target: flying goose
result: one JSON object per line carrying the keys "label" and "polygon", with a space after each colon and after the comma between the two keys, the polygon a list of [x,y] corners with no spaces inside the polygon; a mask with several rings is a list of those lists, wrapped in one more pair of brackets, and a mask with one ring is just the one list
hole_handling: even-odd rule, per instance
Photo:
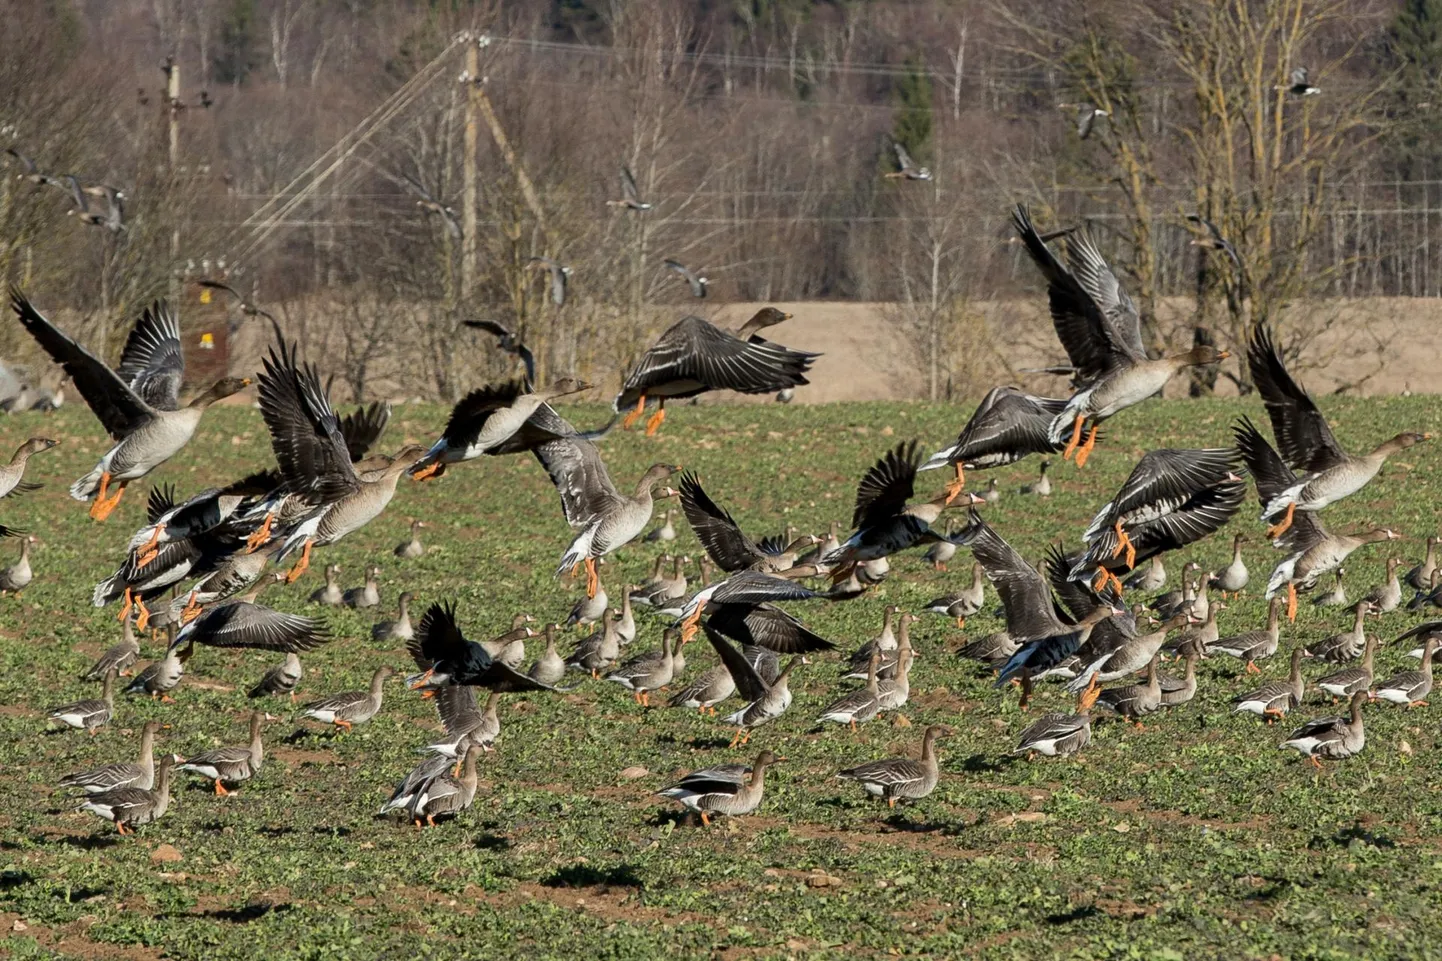
{"label": "flying goose", "polygon": [[899,169],[884,175],[889,178],[903,178],[908,180],[929,181],[933,176],[929,168],[924,166],[917,166],[906,149],[902,144],[896,141],[892,141],[892,146]]}
{"label": "flying goose", "polygon": [[668,258],[663,261],[664,266],[684,279],[689,286],[694,297],[704,299],[708,292],[709,279],[696,273],[680,262],[672,258]]}
{"label": "flying goose", "polygon": [[624,207],[634,212],[642,212],[652,209],[652,203],[641,201],[636,181],[632,172],[629,167],[623,164],[619,170],[619,177],[622,189],[623,199],[607,201],[608,206]]}
{"label": "flying goose", "polygon": [[541,407],[560,397],[591,389],[590,384],[571,378],[563,378],[545,388],[529,390],[520,379],[472,390],[455,405],[440,439],[408,471],[415,480],[424,480],[441,476],[449,465],[471,460],[484,454],[511,453],[555,436],[543,429],[543,418],[532,419]]}

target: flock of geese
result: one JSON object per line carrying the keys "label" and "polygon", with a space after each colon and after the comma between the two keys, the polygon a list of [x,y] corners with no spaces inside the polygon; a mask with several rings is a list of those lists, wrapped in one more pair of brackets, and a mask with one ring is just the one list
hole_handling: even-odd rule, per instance
{"label": "flock of geese", "polygon": [[[413,626],[410,594],[401,595],[398,618],[375,626],[375,639],[403,641],[415,665],[405,687],[434,702],[445,733],[384,805],[420,826],[464,810],[476,796],[476,760],[499,736],[499,700],[509,693],[558,693],[602,677],[648,708],[663,690],[669,705],[716,716],[718,705],[739,694],[739,707],[723,717],[739,746],[790,710],[794,672],[836,645],[807,627],[792,605],[848,602],[887,577],[894,556],[917,547],[942,571],[961,549],[972,552],[970,585],[925,607],[962,625],[997,594],[1006,630],[970,641],[959,653],[994,670],[996,686],[1018,685],[1023,708],[1042,679],[1064,679],[1077,708],[1038,717],[1014,748],[1024,755],[1072,755],[1090,742],[1093,710],[1106,709],[1133,724],[1196,695],[1200,658],[1234,656],[1249,674],[1281,649],[1281,624],[1296,617],[1298,596],[1331,579],[1355,550],[1399,536],[1386,528],[1355,534],[1329,533],[1320,514],[1373,481],[1389,457],[1429,438],[1406,431],[1360,454],[1344,451],[1311,398],[1288,372],[1270,330],[1259,325],[1246,347],[1246,368],[1265,404],[1273,441],[1244,416],[1232,426],[1232,447],[1149,450],[1071,548],[1054,545],[1042,565],[1030,565],[979,512],[1000,496],[994,481],[982,494],[966,490],[966,474],[1043,457],[1032,497],[1050,496],[1049,458],[1087,462],[1105,421],[1153,396],[1180,370],[1227,357],[1210,346],[1153,359],[1142,346],[1136,308],[1084,230],[1037,234],[1025,207],[1016,208],[1014,229],[1041,273],[1074,391],[1065,398],[1038,397],[1006,385],[990,390],[952,444],[927,459],[915,440],[888,449],[860,479],[849,531],[757,537],[745,531],[692,471],[657,462],[628,487],[613,482],[596,441],[624,415],[623,430],[655,403],[647,434],[659,429],[666,401],[720,389],[762,394],[804,384],[815,357],[760,336],[788,316],[769,307],[734,332],[690,316],[668,329],[624,378],[611,426],[580,432],[551,406],[591,387],[568,377],[538,388],[529,362],[526,378],[478,388],[458,403],[435,443],[374,454],[390,413],[384,403],[337,415],[315,370],[280,333],[254,380],[275,463],[219,487],[180,496],[168,485],[150,489],[144,523],[128,537],[124,562],[92,592],[95,606],[118,605],[125,636],[84,675],[102,694],[51,710],[55,723],[94,733],[112,720],[117,679],[137,664],[144,631],[167,633],[165,653],[133,676],[126,691],[168,698],[199,648],[258,648],[284,657],[249,690],[251,699],[295,698],[303,655],[333,640],[322,619],[277,611],[259,602],[262,590],[300,578],[317,552],[358,531],[388,508],[403,475],[423,483],[475,458],[531,453],[551,478],[572,533],[556,572],[585,573],[586,591],[564,622],[536,630],[526,616],[497,638],[468,638],[454,602],[432,602]],[[112,370],[11,289],[13,314],[72,381],[114,443],[70,492],[100,522],[111,516],[129,484],[151,474],[190,442],[209,405],[252,384],[249,378],[225,377],[182,405],[183,356],[177,319],[162,302],[140,316]],[[1308,721],[1280,742],[1312,760],[1345,758],[1364,749],[1363,706],[1370,700],[1425,706],[1441,620],[1407,630],[1421,665],[1388,678],[1374,677],[1375,640],[1364,635],[1365,616],[1400,608],[1403,580],[1418,590],[1413,607],[1442,607],[1433,539],[1425,561],[1403,576],[1389,559],[1386,582],[1356,602],[1353,629],[1290,653],[1290,672],[1233,699],[1234,708],[1274,722],[1304,703],[1303,656],[1349,665],[1311,683],[1349,712]],[[248,743],[154,763],[155,722],[144,723],[138,759],[71,775],[61,785],[87,794],[82,807],[128,832],[164,815],[177,771],[206,777],[222,795],[261,769],[266,711],[252,712]],[[1236,533],[1230,563],[1215,572],[1184,565],[1179,589],[1167,592],[1165,559],[1219,530],[1242,510],[1250,486],[1256,490],[1262,533],[1281,553],[1263,588],[1271,603],[1265,628],[1221,637],[1217,613],[1254,582]],[[860,681],[817,714],[818,722],[855,728],[908,703],[915,614],[891,606],[881,632],[845,660],[843,676]],[[658,792],[701,816],[748,814],[762,803],[768,768],[785,759],[767,748],[750,765],[724,764],[697,771]],[[657,557],[651,580],[608,598],[597,564],[633,541],[674,542],[673,510],[653,525],[656,500],[674,497],[703,550],[699,578],[688,579],[685,554]],[[889,805],[928,796],[941,776],[936,743],[953,731],[936,724],[925,729],[917,755],[869,761],[838,773]],[[338,693],[303,705],[302,717],[344,731],[375,718],[394,667],[384,666],[365,690]],[[365,608],[379,604],[373,567],[364,587],[342,592],[333,563],[311,601]],[[0,497],[28,489],[27,464],[56,442],[34,437],[0,471]],[[673,619],[656,650],[625,656],[643,632],[638,610]],[[687,676],[686,647],[704,632],[717,665]],[[0,587],[17,592],[29,582],[28,535],[0,527],[23,541],[24,577],[0,571]],[[931,469],[950,471],[935,495],[917,495],[917,480]],[[593,628],[572,650],[558,651],[559,632],[576,624]],[[481,323],[508,351],[530,357],[504,327]],[[423,553],[418,522],[397,556]],[[1159,670],[1166,651],[1185,664],[1181,678]],[[1150,605],[1126,606],[1123,591],[1153,593]],[[526,641],[543,636],[544,650],[527,664]],[[1065,235],[1064,258],[1048,243]]]}

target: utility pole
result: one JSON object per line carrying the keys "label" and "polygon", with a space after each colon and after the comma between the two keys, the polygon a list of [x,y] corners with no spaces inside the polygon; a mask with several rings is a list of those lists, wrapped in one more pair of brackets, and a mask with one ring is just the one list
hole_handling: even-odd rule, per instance
{"label": "utility pole", "polygon": [[478,241],[477,230],[478,124],[479,98],[483,96],[479,83],[479,40],[468,36],[465,55],[465,76],[468,80],[465,113],[464,142],[463,193],[461,217],[462,238],[460,299],[462,303],[468,303],[473,295],[477,268]]}
{"label": "utility pole", "polygon": [[[173,187],[179,161],[180,127],[180,113],[183,107],[180,97],[180,69],[173,57],[167,57],[165,69],[167,78],[168,146],[168,168]],[[170,253],[172,268],[179,258],[180,246],[179,222],[177,220],[171,234]],[[172,290],[172,297],[177,292]]]}

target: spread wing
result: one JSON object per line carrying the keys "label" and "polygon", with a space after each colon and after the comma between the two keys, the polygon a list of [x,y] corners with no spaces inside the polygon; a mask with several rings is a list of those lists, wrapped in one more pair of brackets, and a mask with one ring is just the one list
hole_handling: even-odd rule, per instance
{"label": "spread wing", "polygon": [[623,194],[628,202],[635,203],[640,203],[639,192],[633,173],[628,166],[623,165],[620,169],[620,176]]}
{"label": "spread wing", "polygon": [[1011,463],[1030,453],[1052,453],[1061,451],[1064,445],[1049,440],[1050,423],[1066,408],[1067,400],[1037,397],[1010,386],[998,386],[989,392],[959,435],[949,459],[969,467],[982,467]]}
{"label": "spread wing", "polygon": [[1308,393],[1300,387],[1287,371],[1269,328],[1260,323],[1254,330],[1248,352],[1249,371],[1266,406],[1280,453],[1287,464],[1295,470],[1307,473],[1318,472],[1348,461],[1347,456],[1337,443],[1325,419]]}
{"label": "spread wing", "polygon": [[127,338],[116,374],[143,400],[156,410],[176,410],[179,406],[179,396],[185,369],[178,321],[167,301],[160,300],[147,307]]}
{"label": "spread wing", "polygon": [[681,502],[687,520],[706,551],[723,571],[732,572],[743,570],[764,559],[761,550],[754,541],[743,533],[730,514],[718,506],[704,490],[696,474],[687,472],[681,479],[679,486]]}
{"label": "spread wing", "polygon": [[259,397],[262,413],[271,436],[273,450],[287,485],[295,492],[317,497],[323,502],[331,502],[358,489],[360,484],[338,419],[330,405],[313,365],[297,366],[294,346],[282,343],[271,348],[259,380]]}
{"label": "spread wing", "polygon": [[1047,281],[1049,304],[1055,330],[1081,382],[1088,382],[1114,369],[1145,357],[1133,355],[1128,342],[1109,324],[1097,302],[1068,267],[1061,262],[1036,232],[1026,207],[1019,204],[1013,213],[1014,226],[1029,254]]}
{"label": "spread wing", "polygon": [[340,432],[344,440],[350,460],[353,464],[364,459],[384,432],[391,414],[390,403],[377,401],[366,407],[360,407],[340,420]]}
{"label": "spread wing", "polygon": [[302,653],[319,647],[329,640],[324,624],[312,618],[282,612],[254,603],[236,602],[213,608],[179,632],[173,645],[184,645],[191,636],[199,643],[223,648],[251,648],[291,653]]}
{"label": "spread wing", "polygon": [[[575,530],[587,526],[621,499],[595,445],[572,430],[568,433],[543,442],[534,448],[536,458],[546,470],[560,497],[565,520]],[[550,417],[566,428],[571,426],[552,412]],[[542,427],[548,419],[542,418]]]}
{"label": "spread wing", "polygon": [[903,171],[913,169],[915,165],[911,157],[905,147],[899,142],[893,141],[892,145],[897,158],[898,164]]}
{"label": "spread wing", "polygon": [[153,418],[154,412],[117,374],[51,323],[35,309],[18,287],[11,286],[10,290],[12,307],[24,327],[52,359],[61,366],[111,437],[118,439],[129,434]]}
{"label": "spread wing", "polygon": [[852,522],[853,529],[874,526],[900,514],[914,493],[915,476],[920,462],[916,441],[901,442],[867,471],[858,487]]}
{"label": "spread wing", "polygon": [[1111,347],[1121,351],[1133,360],[1144,360],[1148,358],[1141,338],[1139,314],[1133,302],[1095,246],[1089,234],[1083,231],[1069,236],[1067,243],[1068,258],[1073,276],[1100,312],[1103,330]]}
{"label": "spread wing", "polygon": [[1066,628],[1056,614],[1051,594],[1045,579],[1033,568],[972,509],[966,527],[952,540],[969,547],[996,589],[1004,607],[1008,634],[1020,641],[1049,637],[1063,632]]}
{"label": "spread wing", "polygon": [[695,316],[685,318],[668,329],[642,357],[626,379],[618,404],[621,408],[651,387],[692,381],[702,389],[727,389],[749,394],[766,393],[809,383],[804,375],[817,355],[793,350],[766,340],[743,340]]}

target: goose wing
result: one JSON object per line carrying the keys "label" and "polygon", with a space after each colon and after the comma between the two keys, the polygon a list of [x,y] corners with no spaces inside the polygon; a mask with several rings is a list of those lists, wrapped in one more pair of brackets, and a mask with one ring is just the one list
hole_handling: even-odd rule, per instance
{"label": "goose wing", "polygon": [[1051,593],[1046,580],[1032,567],[972,509],[966,527],[953,538],[954,542],[970,547],[976,560],[993,583],[1003,604],[1008,634],[1020,641],[1050,637],[1066,631],[1067,627],[1057,615]]}
{"label": "goose wing", "polygon": [[158,300],[146,308],[127,338],[116,373],[143,401],[156,410],[176,410],[179,406],[179,395],[185,371],[179,323],[168,301]]}
{"label": "goose wing", "polygon": [[678,485],[682,507],[687,520],[706,551],[722,570],[729,573],[746,569],[765,559],[761,548],[750,538],[742,532],[730,514],[715,503],[705,491],[696,475],[690,472],[683,475]]}
{"label": "goose wing", "polygon": [[804,375],[817,355],[793,350],[766,340],[742,340],[698,317],[691,316],[683,319],[663,333],[628,375],[617,403],[619,409],[634,403],[639,394],[661,385],[692,381],[703,389],[727,389],[750,394],[765,393],[809,383]]}
{"label": "goose wing", "polygon": [[1346,462],[1348,457],[1338,444],[1325,419],[1308,393],[1295,381],[1287,370],[1269,327],[1260,323],[1254,330],[1248,351],[1248,365],[1253,380],[1264,401],[1283,461],[1297,472],[1316,473]]}
{"label": "goose wing", "polygon": [[272,347],[259,378],[259,396],[262,413],[271,436],[272,448],[286,483],[294,492],[315,497],[324,503],[336,500],[359,489],[361,482],[352,464],[350,452],[336,416],[313,365],[298,366],[294,346],[282,343]]}

